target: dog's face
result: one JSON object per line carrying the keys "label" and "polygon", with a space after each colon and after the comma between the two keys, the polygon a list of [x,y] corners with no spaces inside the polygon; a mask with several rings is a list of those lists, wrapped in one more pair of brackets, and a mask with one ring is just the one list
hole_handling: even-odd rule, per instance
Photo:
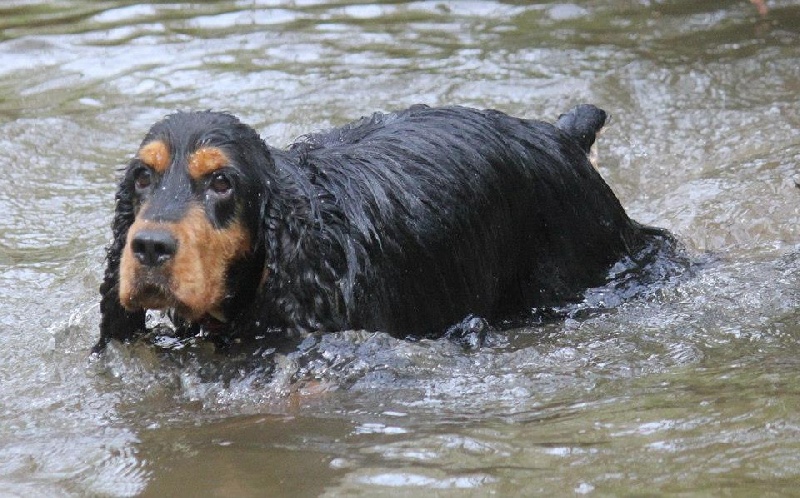
{"label": "dog's face", "polygon": [[256,212],[252,168],[252,150],[258,150],[261,143],[254,131],[226,113],[176,113],[153,126],[126,170],[121,191],[129,194],[135,217],[127,233],[120,262],[119,279],[119,300],[127,310],[174,308],[181,317],[194,322],[208,316],[224,320],[224,302],[231,297],[230,278],[233,266],[253,256]]}

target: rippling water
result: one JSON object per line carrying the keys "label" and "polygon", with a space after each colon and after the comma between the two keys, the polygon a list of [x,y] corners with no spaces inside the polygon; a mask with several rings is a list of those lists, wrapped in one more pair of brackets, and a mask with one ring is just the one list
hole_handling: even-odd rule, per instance
{"label": "rippling water", "polygon": [[[7,0],[0,8],[0,297],[0,494],[14,496],[271,496],[651,494],[780,496],[794,493],[800,483],[800,188],[800,8],[791,0],[768,1],[765,17],[748,1],[600,1],[574,3],[424,2],[355,4],[307,0],[137,4],[126,2]],[[600,142],[601,170],[634,218],[673,230],[700,265],[694,274],[615,308],[490,336],[486,347],[468,352],[446,341],[401,342],[379,333],[346,332],[310,339],[291,349],[220,358],[203,345],[165,351],[142,345],[112,348],[103,360],[89,361],[87,353],[98,334],[97,294],[117,175],[152,122],[175,109],[225,109],[253,124],[273,145],[377,111],[421,103],[492,107],[517,115],[552,119],[577,102],[595,102],[614,116]]]}

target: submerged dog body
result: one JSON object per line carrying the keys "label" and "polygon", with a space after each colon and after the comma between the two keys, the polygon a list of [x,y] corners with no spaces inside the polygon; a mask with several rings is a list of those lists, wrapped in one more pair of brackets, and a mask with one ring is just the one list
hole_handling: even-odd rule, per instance
{"label": "submerged dog body", "polygon": [[94,350],[102,350],[110,339],[129,340],[144,330],[145,309],[171,309],[180,327],[212,329],[232,337],[246,337],[277,329],[333,331],[351,328],[383,331],[402,336],[438,334],[471,313],[492,320],[519,314],[534,307],[563,304],[580,296],[585,288],[603,283],[612,264],[641,250],[657,232],[630,220],[615,196],[586,157],[607,115],[596,107],[583,104],[560,118],[556,125],[511,117],[498,111],[418,106],[393,114],[376,114],[330,132],[307,136],[283,151],[267,146],[254,130],[228,114],[211,112],[174,113],[152,127],[120,182],[104,281],[101,287],[101,337]]}

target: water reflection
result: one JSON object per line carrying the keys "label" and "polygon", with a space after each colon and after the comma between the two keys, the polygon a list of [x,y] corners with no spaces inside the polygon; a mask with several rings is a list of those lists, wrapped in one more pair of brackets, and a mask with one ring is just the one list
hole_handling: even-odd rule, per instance
{"label": "water reflection", "polygon": [[192,493],[196,490],[207,496],[316,496],[342,472],[329,465],[331,450],[335,451],[337,440],[347,437],[347,422],[335,419],[306,418],[299,416],[265,416],[237,417],[206,424],[174,424],[147,432],[147,440],[143,441],[144,453],[140,456],[153,467],[158,469],[142,496],[180,496]]}

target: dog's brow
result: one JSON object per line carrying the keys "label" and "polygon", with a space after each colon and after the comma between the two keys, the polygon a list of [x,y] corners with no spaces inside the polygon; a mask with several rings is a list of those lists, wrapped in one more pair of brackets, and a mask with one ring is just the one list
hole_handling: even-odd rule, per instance
{"label": "dog's brow", "polygon": [[141,148],[138,153],[138,158],[143,162],[161,174],[166,170],[170,163],[169,147],[162,140],[156,140],[148,143]]}
{"label": "dog's brow", "polygon": [[203,147],[198,149],[189,156],[188,171],[191,177],[195,179],[199,179],[208,174],[226,166],[229,164],[228,158],[222,150],[216,147]]}

